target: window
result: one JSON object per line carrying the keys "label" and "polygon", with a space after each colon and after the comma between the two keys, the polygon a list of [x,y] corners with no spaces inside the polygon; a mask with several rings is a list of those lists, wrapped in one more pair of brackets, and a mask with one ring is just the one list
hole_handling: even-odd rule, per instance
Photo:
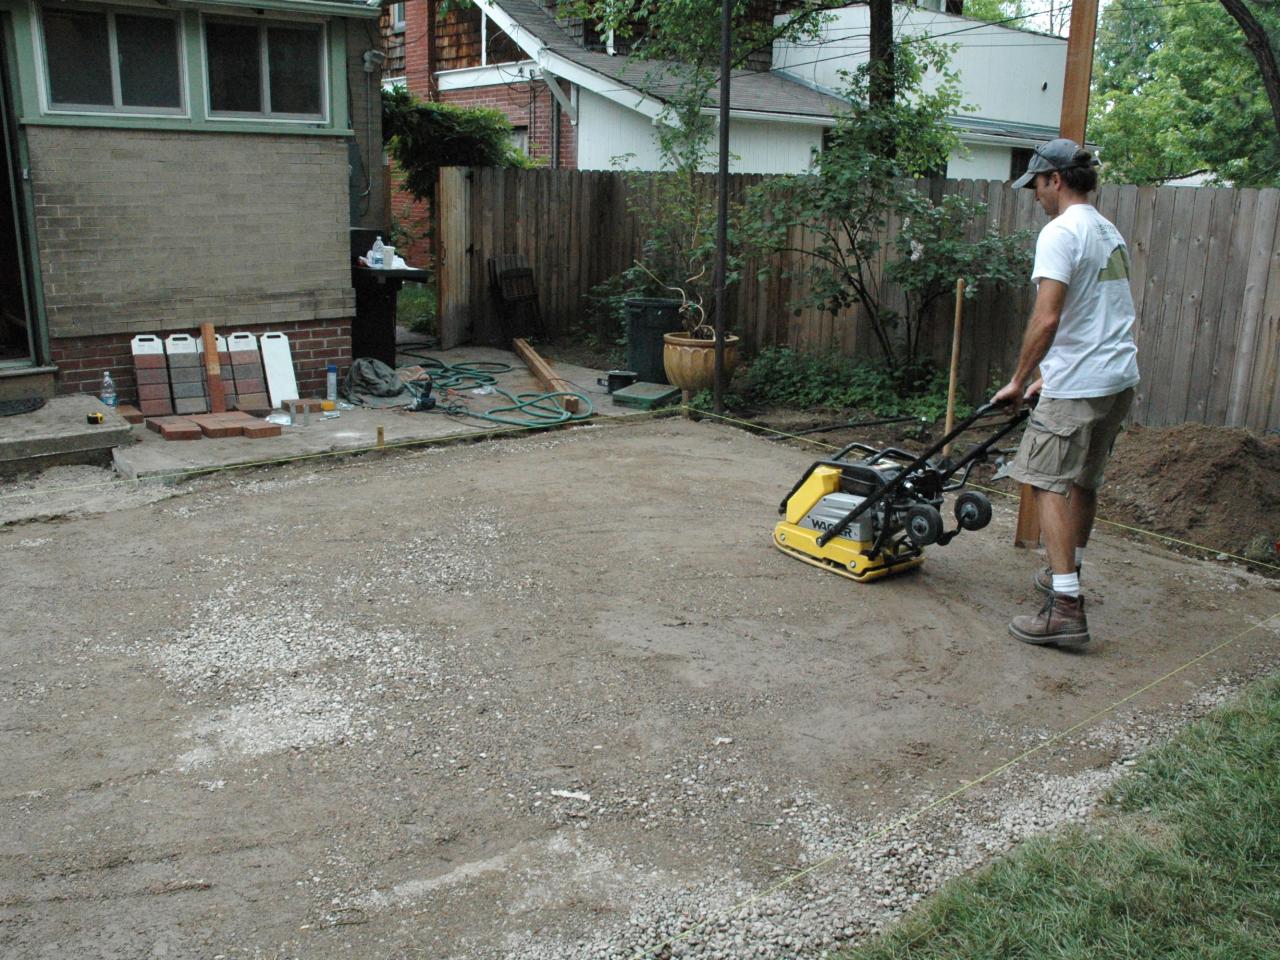
{"label": "window", "polygon": [[1011,149],[1011,155],[1009,179],[1013,180],[1025,173],[1034,154],[1034,150],[1027,148],[1020,148],[1016,147]]}
{"label": "window", "polygon": [[210,19],[205,22],[205,38],[210,115],[267,116],[303,119],[321,119],[325,111],[323,74],[325,64],[323,31],[320,25],[248,22]]}
{"label": "window", "polygon": [[121,12],[61,7],[43,10],[42,19],[50,107],[57,109],[154,113],[181,112],[183,106],[177,18],[145,12]]}
{"label": "window", "polygon": [[391,4],[390,11],[390,19],[392,32],[397,33],[403,33],[406,27],[405,14],[405,2]]}

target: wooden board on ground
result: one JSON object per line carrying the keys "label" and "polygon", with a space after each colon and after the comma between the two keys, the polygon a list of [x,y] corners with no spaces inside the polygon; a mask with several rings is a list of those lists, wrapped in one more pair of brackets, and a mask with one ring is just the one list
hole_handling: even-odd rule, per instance
{"label": "wooden board on ground", "polygon": [[[513,349],[521,358],[546,392],[552,393],[574,389],[571,384],[556,376],[553,368],[523,338],[515,338],[513,342]],[[561,396],[556,398],[556,402],[568,412],[575,414],[579,412],[579,399],[574,396]]]}

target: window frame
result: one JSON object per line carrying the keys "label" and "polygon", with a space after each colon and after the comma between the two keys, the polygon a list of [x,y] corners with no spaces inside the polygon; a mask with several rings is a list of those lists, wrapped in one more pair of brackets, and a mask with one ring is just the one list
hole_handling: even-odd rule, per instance
{"label": "window frame", "polygon": [[406,29],[405,8],[406,5],[404,0],[390,4],[390,29],[393,34],[400,34],[404,33]]}
{"label": "window frame", "polygon": [[[199,20],[199,40],[201,59],[201,80],[203,88],[205,118],[210,122],[255,123],[327,124],[331,123],[329,26],[326,20],[313,18],[283,19],[260,17],[245,17],[201,12]],[[259,91],[264,110],[255,112],[215,110],[212,105],[207,27],[209,21],[255,27],[258,31],[259,43]],[[316,114],[283,113],[270,111],[270,64],[267,31],[272,28],[296,29],[303,26],[316,29],[319,56],[318,69],[320,112]]]}
{"label": "window frame", "polygon": [[[32,19],[38,41],[35,45],[38,59],[37,69],[42,111],[51,116],[70,116],[190,118],[190,100],[188,90],[185,33],[181,11],[119,5],[69,3],[47,4],[41,3],[34,6],[35,15]],[[106,15],[107,21],[108,58],[111,73],[111,90],[112,104],[75,104],[54,102],[45,20],[46,9]],[[173,26],[173,36],[177,54],[177,83],[180,104],[176,107],[123,105],[122,96],[116,14],[150,18],[167,21]]]}

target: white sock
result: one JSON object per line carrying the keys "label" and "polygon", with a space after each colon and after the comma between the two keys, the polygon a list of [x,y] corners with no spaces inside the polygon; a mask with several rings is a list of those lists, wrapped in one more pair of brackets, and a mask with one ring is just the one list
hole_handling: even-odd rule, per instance
{"label": "white sock", "polygon": [[1079,575],[1075,573],[1064,575],[1053,573],[1053,590],[1055,594],[1077,597],[1080,595]]}
{"label": "white sock", "polygon": [[1074,555],[1075,563],[1078,573],[1082,567],[1085,549],[1084,547],[1076,547]]}

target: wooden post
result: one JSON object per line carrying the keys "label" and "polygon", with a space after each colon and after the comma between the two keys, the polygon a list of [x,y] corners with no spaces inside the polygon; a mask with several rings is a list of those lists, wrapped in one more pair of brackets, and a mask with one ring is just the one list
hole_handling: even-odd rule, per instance
{"label": "wooden post", "polygon": [[218,351],[214,327],[213,323],[202,323],[201,330],[204,352],[204,362],[211,413],[226,413],[225,389],[221,375],[219,351]]}
{"label": "wooden post", "polygon": [[[1060,137],[1069,138],[1084,146],[1086,137],[1086,125],[1098,12],[1098,0],[1075,0],[1072,9],[1060,121]],[[1014,541],[1017,547],[1034,547],[1040,544],[1040,524],[1032,489],[1024,484],[1021,489],[1018,517]]]}
{"label": "wooden post", "polygon": [[1072,139],[1083,146],[1085,141],[1086,124],[1097,22],[1098,0],[1075,0],[1072,6],[1060,122],[1060,136]]}
{"label": "wooden post", "polygon": [[[959,355],[960,350],[965,282],[963,278],[959,278],[956,283],[956,296],[950,365],[948,395],[945,420],[944,435],[950,433],[954,424],[954,413],[957,384]],[[948,442],[942,449],[943,458],[949,456],[952,443]]]}

